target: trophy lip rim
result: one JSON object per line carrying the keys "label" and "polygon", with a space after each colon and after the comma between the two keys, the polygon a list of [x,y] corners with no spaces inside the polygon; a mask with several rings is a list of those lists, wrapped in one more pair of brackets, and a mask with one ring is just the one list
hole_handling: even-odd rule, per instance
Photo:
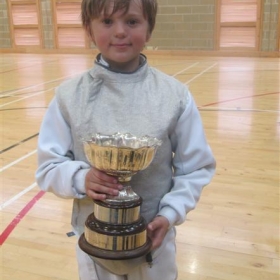
{"label": "trophy lip rim", "polygon": [[98,144],[93,141],[89,140],[83,140],[83,143],[89,145],[93,145],[100,148],[108,148],[125,149],[136,150],[151,148],[156,148],[160,146],[160,144],[147,145],[139,147],[135,148],[137,147],[126,146],[124,144],[123,146],[113,145],[102,145]]}
{"label": "trophy lip rim", "polygon": [[[87,139],[83,138],[82,140],[83,144],[93,145],[99,147],[108,148],[127,149],[136,150],[144,148],[156,148],[162,145],[163,141],[155,137],[154,137],[147,135],[142,136],[138,137],[130,133],[120,133],[119,132],[112,134],[108,134],[96,133],[91,136],[91,139]],[[102,136],[109,137],[113,138],[120,135],[123,136],[129,135],[131,137],[135,137],[139,140],[141,145],[141,140],[145,138],[149,138],[147,139],[154,142],[153,143],[149,145],[145,145],[137,147],[134,147],[126,145],[104,145],[96,143],[97,140],[93,140],[93,138],[97,138],[97,136]]]}

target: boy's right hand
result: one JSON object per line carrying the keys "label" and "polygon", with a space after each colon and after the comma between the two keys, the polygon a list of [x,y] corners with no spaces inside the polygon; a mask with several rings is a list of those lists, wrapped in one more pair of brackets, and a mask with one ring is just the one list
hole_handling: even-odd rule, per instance
{"label": "boy's right hand", "polygon": [[85,182],[86,194],[91,198],[97,200],[105,200],[107,196],[107,195],[114,196],[118,195],[119,191],[123,189],[122,185],[121,185],[115,177],[107,175],[107,174],[93,167],[89,171],[86,175]]}

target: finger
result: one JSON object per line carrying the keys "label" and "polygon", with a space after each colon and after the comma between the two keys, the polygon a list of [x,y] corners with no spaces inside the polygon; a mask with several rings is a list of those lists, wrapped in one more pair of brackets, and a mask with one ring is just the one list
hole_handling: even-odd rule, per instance
{"label": "finger", "polygon": [[169,224],[168,220],[164,217],[160,216],[157,216],[153,221],[148,224],[147,229],[147,234],[150,239],[151,239],[152,243],[152,250],[156,249],[157,248],[161,245],[164,238],[168,229]]}
{"label": "finger", "polygon": [[103,192],[103,190],[101,189],[97,189],[97,186],[104,186],[108,188],[114,188],[112,189],[122,190],[123,188],[124,187],[120,184],[118,182],[114,177],[106,175],[106,174],[102,172],[95,169],[92,169],[87,173],[86,178],[86,187],[97,191],[98,192]]}
{"label": "finger", "polygon": [[153,220],[155,221],[150,222],[147,227],[149,230],[153,232],[154,231],[158,228],[160,227],[160,223],[157,222],[157,220]]}
{"label": "finger", "polygon": [[91,190],[88,190],[87,193],[87,195],[91,198],[95,200],[105,200],[107,196],[106,195],[106,194],[97,193]]}
{"label": "finger", "polygon": [[148,224],[148,229],[152,231],[154,231],[160,228],[165,228],[166,232],[167,231],[169,226],[169,222],[166,217],[160,216],[156,216],[158,217],[154,217],[156,218]]}
{"label": "finger", "polygon": [[95,199],[95,194],[99,195],[100,194],[104,194],[106,197],[106,195],[117,196],[119,194],[119,190],[114,188],[105,186],[100,184],[95,183],[91,183],[87,185],[86,188],[88,190],[87,195]]}
{"label": "finger", "polygon": [[99,179],[100,180],[104,182],[110,183],[113,184],[117,184],[118,182],[117,178],[113,176],[111,176],[95,168],[92,168],[92,175]]}
{"label": "finger", "polygon": [[110,176],[105,173],[100,171],[96,169],[93,169],[92,171],[90,180],[99,184],[107,187],[116,189],[121,190],[123,189],[123,187],[118,181],[116,177]]}
{"label": "finger", "polygon": [[118,194],[118,191],[123,189],[123,186],[120,184],[119,183],[115,184],[105,182],[101,181],[102,182],[97,181],[93,181],[89,183],[93,185],[94,186],[90,188],[93,189],[97,191],[97,192],[101,192],[105,191],[107,194],[107,190],[111,195],[111,190],[115,190]]}
{"label": "finger", "polygon": [[154,235],[151,239],[152,243],[151,249],[153,250],[159,247],[162,243],[164,236],[165,235],[159,234],[158,235]]}

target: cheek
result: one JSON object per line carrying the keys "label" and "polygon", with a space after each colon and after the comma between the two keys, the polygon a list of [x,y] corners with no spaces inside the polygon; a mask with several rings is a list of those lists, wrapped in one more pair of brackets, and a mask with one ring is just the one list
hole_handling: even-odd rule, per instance
{"label": "cheek", "polygon": [[140,46],[144,46],[148,40],[146,40],[150,37],[147,34],[143,33],[139,34],[134,36],[134,43]]}
{"label": "cheek", "polygon": [[97,34],[97,36],[94,36],[94,40],[96,45],[99,46],[104,46],[108,44],[108,36],[105,35],[107,34],[102,33],[101,34]]}

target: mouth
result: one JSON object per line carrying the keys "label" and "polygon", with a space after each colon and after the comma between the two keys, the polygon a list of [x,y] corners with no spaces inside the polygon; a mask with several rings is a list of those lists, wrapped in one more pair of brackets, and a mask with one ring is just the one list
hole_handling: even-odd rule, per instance
{"label": "mouth", "polygon": [[128,44],[123,43],[121,44],[111,44],[111,46],[119,48],[123,48],[131,46],[131,44],[126,43]]}

